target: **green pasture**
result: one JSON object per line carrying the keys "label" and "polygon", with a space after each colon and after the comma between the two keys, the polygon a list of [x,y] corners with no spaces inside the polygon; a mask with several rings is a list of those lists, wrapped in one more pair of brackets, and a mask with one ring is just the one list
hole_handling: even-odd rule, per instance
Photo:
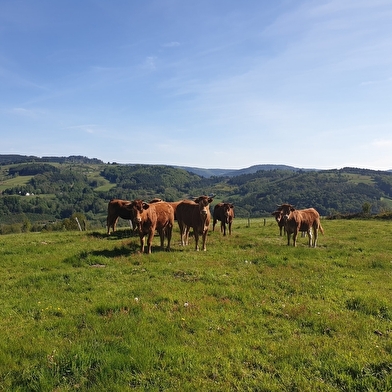
{"label": "green pasture", "polygon": [[33,176],[17,176],[12,178],[1,181],[0,182],[0,192],[5,190],[9,188],[26,185],[30,180]]}
{"label": "green pasture", "polygon": [[154,239],[153,254],[138,254],[139,239],[124,228],[107,238],[105,231],[33,233],[0,236],[1,299],[0,318],[0,391],[302,391],[392,391],[392,221],[321,220],[326,234],[320,236],[318,249],[307,248],[307,238],[300,238],[298,248],[288,247],[273,219],[235,219],[232,236],[223,237],[217,228],[209,233],[206,252],[195,252],[193,238],[188,248],[179,246],[179,233],[176,225],[171,252],[159,250],[159,238]]}

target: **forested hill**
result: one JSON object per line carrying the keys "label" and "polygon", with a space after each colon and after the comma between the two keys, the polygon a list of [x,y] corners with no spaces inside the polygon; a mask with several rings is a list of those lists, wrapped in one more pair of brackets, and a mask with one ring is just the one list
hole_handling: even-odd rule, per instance
{"label": "forested hill", "polygon": [[160,165],[120,165],[83,157],[49,158],[34,159],[28,156],[24,161],[18,156],[0,156],[0,225],[18,224],[26,221],[39,224],[67,219],[76,214],[81,214],[89,223],[90,227],[105,227],[108,200],[112,198],[120,198],[130,200],[140,198],[147,201],[155,197],[170,201],[195,197],[202,194],[215,194],[213,205],[222,200],[234,203],[237,217],[255,217],[270,216],[278,204],[289,202],[299,208],[314,207],[324,216],[339,214],[358,213],[365,211],[376,214],[392,212],[392,173],[387,171],[376,171],[364,169],[348,168],[332,170],[305,170],[288,167],[274,166],[250,171],[244,174],[222,173],[218,175],[201,176],[190,169]]}
{"label": "forested hill", "polygon": [[87,164],[91,163],[98,164],[103,164],[104,162],[98,159],[94,158],[89,158],[82,156],[55,157],[43,157],[31,156],[12,154],[0,154],[0,165],[14,164],[18,163],[41,162],[64,163],[83,163]]}

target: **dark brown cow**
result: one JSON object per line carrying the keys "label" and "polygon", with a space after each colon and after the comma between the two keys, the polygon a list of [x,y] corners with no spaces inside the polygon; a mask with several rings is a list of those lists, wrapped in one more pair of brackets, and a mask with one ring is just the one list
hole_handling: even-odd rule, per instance
{"label": "dark brown cow", "polygon": [[282,209],[282,214],[284,222],[288,240],[287,245],[290,245],[290,238],[293,233],[293,246],[296,246],[298,232],[307,232],[309,240],[309,247],[316,247],[318,236],[318,230],[320,230],[322,234],[324,231],[320,222],[320,218],[319,214],[314,208],[310,208],[301,210],[297,210],[291,205],[289,209],[285,208]]}
{"label": "dark brown cow", "polygon": [[195,240],[195,250],[199,251],[199,244],[198,246],[199,237],[201,234],[203,244],[201,249],[206,250],[206,241],[211,217],[209,205],[214,200],[210,197],[206,196],[201,196],[194,200],[196,201],[186,200],[181,201],[178,205],[176,211],[177,220],[179,225],[182,245],[188,245],[189,229],[193,228]]}
{"label": "dark brown cow", "polygon": [[170,246],[174,221],[174,210],[168,203],[164,202],[146,203],[138,199],[131,202],[131,206],[133,213],[133,221],[138,230],[140,239],[140,252],[144,253],[145,236],[148,235],[147,244],[147,253],[151,253],[152,246],[155,230],[159,232],[161,249],[164,249],[164,238],[167,237],[167,245],[166,249],[170,251]]}
{"label": "dark brown cow", "polygon": [[107,227],[107,234],[110,235],[110,227],[114,233],[116,230],[116,225],[120,216],[122,219],[131,220],[133,219],[132,210],[130,207],[131,201],[119,199],[112,199],[108,204]]}
{"label": "dark brown cow", "polygon": [[282,218],[282,214],[280,210],[277,210],[272,213],[273,217],[274,216],[279,228],[280,234],[281,237],[282,235],[282,230],[285,234],[284,221]]}
{"label": "dark brown cow", "polygon": [[172,202],[168,202],[168,205],[169,203],[172,207],[174,211],[174,219],[177,220],[176,212],[177,208],[177,206],[184,200],[179,200],[181,201]]}
{"label": "dark brown cow", "polygon": [[226,224],[228,225],[229,233],[230,236],[232,233],[232,224],[234,217],[234,205],[230,203],[224,203],[222,202],[215,205],[213,213],[213,232],[218,219],[221,223],[221,233],[223,230],[223,235],[226,236]]}

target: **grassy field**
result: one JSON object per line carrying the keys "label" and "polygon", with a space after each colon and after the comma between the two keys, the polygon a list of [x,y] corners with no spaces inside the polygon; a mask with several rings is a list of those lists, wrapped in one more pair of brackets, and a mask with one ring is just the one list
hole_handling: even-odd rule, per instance
{"label": "grassy field", "polygon": [[124,229],[107,238],[104,230],[93,232],[65,232],[15,234],[0,236],[1,299],[0,318],[0,390],[9,391],[306,391],[392,391],[392,222],[368,221],[322,221],[326,235],[320,237],[318,249],[308,249],[306,238],[300,238],[298,248],[287,247],[285,238],[279,237],[277,224],[271,219],[250,221],[235,219],[232,237],[224,237],[217,231],[209,233],[206,252],[194,252],[193,242],[186,248],[180,248],[177,226],[171,253],[160,251],[156,237],[152,255],[138,255],[139,240]]}

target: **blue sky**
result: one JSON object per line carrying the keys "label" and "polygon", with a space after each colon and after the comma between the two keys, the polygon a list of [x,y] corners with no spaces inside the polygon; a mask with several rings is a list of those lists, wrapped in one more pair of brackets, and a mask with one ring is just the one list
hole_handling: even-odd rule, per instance
{"label": "blue sky", "polygon": [[392,169],[392,2],[388,0],[200,0],[196,1],[184,0],[1,0],[0,8],[0,154],[20,154],[42,156],[82,155],[108,162],[159,164],[236,169],[258,164],[284,164],[304,168],[330,169],[348,166],[384,170]]}

